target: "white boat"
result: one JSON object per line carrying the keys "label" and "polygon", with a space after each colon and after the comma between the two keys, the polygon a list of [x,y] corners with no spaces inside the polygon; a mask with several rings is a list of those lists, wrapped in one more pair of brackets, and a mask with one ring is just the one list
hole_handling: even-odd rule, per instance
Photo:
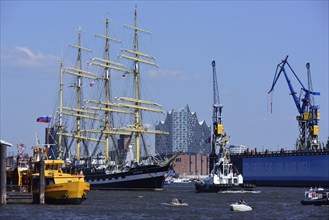
{"label": "white boat", "polygon": [[230,210],[233,211],[252,211],[252,208],[246,204],[236,203],[230,205]]}
{"label": "white boat", "polygon": [[245,184],[243,181],[243,177],[234,167],[225,153],[223,153],[219,160],[215,165],[209,177],[195,183],[195,187],[197,192],[222,192],[226,191],[233,192],[231,191],[241,192],[239,193],[248,191],[253,192],[255,186],[251,184]]}
{"label": "white boat", "polygon": [[190,205],[186,202],[184,202],[180,199],[174,198],[168,203],[162,203],[163,205],[172,206],[187,206]]}
{"label": "white boat", "polygon": [[173,206],[188,206],[188,203],[182,201],[182,200],[176,198],[172,199],[172,200],[170,204]]}

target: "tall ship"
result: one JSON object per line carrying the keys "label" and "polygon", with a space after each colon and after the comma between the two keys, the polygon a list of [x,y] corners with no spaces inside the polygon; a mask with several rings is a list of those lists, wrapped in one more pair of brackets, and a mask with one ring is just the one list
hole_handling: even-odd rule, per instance
{"label": "tall ship", "polygon": [[[283,60],[278,64],[271,89],[268,93],[272,93],[279,77],[284,75],[294,102],[299,114],[296,118],[299,128],[299,135],[296,142],[296,149],[288,151],[283,149],[277,152],[266,150],[263,152],[258,152],[257,149],[246,149],[242,152],[236,152],[230,154],[231,161],[235,164],[242,174],[246,183],[251,183],[260,186],[308,187],[322,186],[323,187],[329,187],[329,151],[328,146],[321,146],[318,138],[319,132],[319,123],[320,117],[319,106],[315,105],[314,97],[321,94],[313,91],[310,67],[309,63],[306,64],[308,80],[308,87],[304,86],[291,66],[288,62],[288,56]],[[298,97],[288,76],[286,69],[293,73],[293,74],[301,86],[301,92]]]}
{"label": "tall ship", "polygon": [[[65,160],[67,172],[80,172],[84,174],[86,181],[90,183],[90,188],[100,190],[162,190],[166,174],[171,167],[177,155],[164,159],[147,153],[147,149],[145,137],[149,134],[167,134],[164,132],[152,129],[143,122],[145,112],[158,113],[165,113],[160,104],[142,99],[141,88],[141,76],[140,65],[146,65],[157,66],[154,57],[140,51],[139,46],[139,33],[150,34],[149,31],[139,28],[137,22],[137,8],[135,8],[134,17],[134,26],[123,25],[133,31],[133,49],[121,49],[119,58],[128,61],[132,69],[128,68],[120,62],[115,62],[110,59],[110,43],[122,43],[122,41],[109,37],[109,19],[106,17],[106,35],[96,34],[96,37],[105,40],[104,54],[102,58],[94,57],[88,62],[88,66],[93,66],[101,71],[101,75],[82,69],[82,51],[92,52],[81,45],[81,31],[79,31],[78,45],[70,45],[78,50],[77,62],[76,67],[64,67],[61,63],[60,76],[60,93],[58,113],[53,127],[47,131],[48,143],[53,144],[54,156]],[[75,87],[76,100],[73,107],[63,107],[63,73],[72,74],[75,79],[70,87]],[[122,80],[130,79],[131,85],[126,85],[126,89],[130,89],[132,96],[120,96],[113,98],[111,79],[113,73],[120,73]],[[86,79],[91,80],[90,87],[96,82],[103,85],[99,92],[94,99],[83,99],[83,86],[82,80]],[[73,157],[70,148],[75,143],[75,154]],[[73,118],[68,125],[69,120],[65,120],[64,116]],[[127,95],[128,92],[121,92]]]}

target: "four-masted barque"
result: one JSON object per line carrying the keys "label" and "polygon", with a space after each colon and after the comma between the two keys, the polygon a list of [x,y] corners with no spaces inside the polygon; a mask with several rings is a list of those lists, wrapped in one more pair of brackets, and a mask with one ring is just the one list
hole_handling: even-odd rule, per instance
{"label": "four-masted barque", "polygon": [[[70,45],[78,50],[77,63],[76,68],[68,67],[64,68],[61,63],[60,76],[60,92],[58,116],[51,133],[53,134],[51,139],[56,143],[56,147],[54,156],[67,161],[70,156],[68,144],[75,143],[75,156],[71,164],[67,163],[66,169],[74,170],[78,172],[83,172],[86,181],[90,183],[91,189],[108,190],[162,190],[165,177],[177,155],[173,155],[170,159],[162,160],[149,156],[141,159],[141,144],[145,145],[144,134],[165,134],[164,132],[150,129],[143,125],[142,112],[164,113],[160,104],[141,99],[140,77],[140,64],[156,66],[154,57],[139,51],[138,37],[140,32],[151,33],[137,26],[137,9],[135,9],[134,18],[134,26],[124,25],[125,27],[133,30],[134,36],[134,46],[133,50],[121,49],[120,58],[127,60],[132,63],[132,70],[128,70],[126,66],[118,62],[110,61],[110,42],[117,43],[122,41],[109,37],[109,18],[106,19],[106,35],[95,34],[100,38],[105,40],[105,58],[93,57],[88,64],[102,69],[103,75],[99,76],[89,71],[83,70],[81,61],[82,51],[92,52],[91,50],[81,46],[81,31],[79,31],[78,45]],[[111,72],[119,72],[124,76],[133,77],[133,97],[116,97],[113,102],[111,91]],[[82,83],[83,78],[101,81],[104,86],[103,99],[83,100]],[[68,73],[76,78],[73,86],[76,90],[76,100],[75,107],[63,107],[63,73]],[[115,115],[127,115],[133,118],[130,125],[114,126]],[[74,128],[70,134],[64,122],[64,115],[75,118]],[[98,122],[98,129],[87,129],[85,121],[94,121]],[[92,142],[96,143],[91,154],[87,144]],[[95,154],[102,144],[104,148],[104,154]],[[113,146],[115,156],[109,156],[111,142]],[[121,149],[118,149],[118,135],[122,140]],[[86,145],[84,149],[84,155],[80,155],[82,145]],[[121,155],[124,147],[125,158]]]}

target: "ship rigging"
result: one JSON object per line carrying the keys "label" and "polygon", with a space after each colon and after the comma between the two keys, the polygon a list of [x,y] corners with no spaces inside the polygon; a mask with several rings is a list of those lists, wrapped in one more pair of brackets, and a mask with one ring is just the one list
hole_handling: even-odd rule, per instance
{"label": "ship rigging", "polygon": [[[84,173],[92,189],[108,190],[113,189],[123,189],[127,190],[144,189],[151,190],[162,189],[165,175],[174,160],[178,155],[164,161],[159,160],[148,154],[142,158],[141,151],[141,145],[146,145],[143,134],[166,134],[166,132],[150,129],[144,125],[142,112],[164,113],[161,105],[155,102],[141,99],[140,70],[140,65],[149,65],[157,67],[154,57],[139,51],[139,31],[150,35],[150,32],[138,27],[137,20],[137,7],[134,14],[134,26],[124,25],[125,27],[134,30],[134,43],[133,50],[121,49],[119,58],[133,63],[131,70],[119,62],[115,62],[110,59],[110,42],[121,43],[120,40],[109,37],[109,18],[106,19],[106,35],[95,34],[97,38],[105,39],[105,58],[93,57],[88,63],[90,67],[94,66],[102,70],[101,76],[82,69],[81,52],[86,51],[91,52],[91,50],[81,46],[81,31],[79,31],[78,45],[70,45],[78,49],[77,68],[65,67],[61,63],[60,76],[60,95],[59,112],[57,122],[58,146],[58,157],[65,159],[69,156],[69,153],[62,154],[62,144],[66,138],[70,138],[71,144],[76,141],[75,157],[73,165],[75,169]],[[133,88],[133,97],[120,96],[113,98],[111,83],[112,72],[120,72],[124,78],[132,78],[133,87],[129,86],[127,88]],[[75,76],[72,87],[76,88],[76,101],[74,107],[63,107],[63,72]],[[96,95],[87,94],[88,98],[83,100],[83,78],[91,80],[90,86],[94,86],[94,81],[103,83],[103,91]],[[133,120],[120,126],[116,124],[114,114],[132,116]],[[69,126],[63,124],[63,115],[76,119],[74,127],[67,132]],[[100,149],[100,145],[104,145],[105,158],[96,152]],[[81,142],[84,143],[84,150],[81,157]],[[123,140],[119,148],[118,134]],[[93,151],[91,142],[95,142]],[[70,145],[64,151],[70,151]],[[136,154],[131,157],[132,150]],[[127,153],[124,160],[124,150]],[[115,152],[110,150],[112,145]]]}

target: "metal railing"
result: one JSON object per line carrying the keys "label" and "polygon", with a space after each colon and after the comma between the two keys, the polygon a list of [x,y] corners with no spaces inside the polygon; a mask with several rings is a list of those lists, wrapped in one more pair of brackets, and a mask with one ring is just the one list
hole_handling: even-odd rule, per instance
{"label": "metal railing", "polygon": [[29,186],[27,185],[7,185],[6,190],[8,192],[19,192],[23,193],[26,192],[30,192],[31,190]]}

